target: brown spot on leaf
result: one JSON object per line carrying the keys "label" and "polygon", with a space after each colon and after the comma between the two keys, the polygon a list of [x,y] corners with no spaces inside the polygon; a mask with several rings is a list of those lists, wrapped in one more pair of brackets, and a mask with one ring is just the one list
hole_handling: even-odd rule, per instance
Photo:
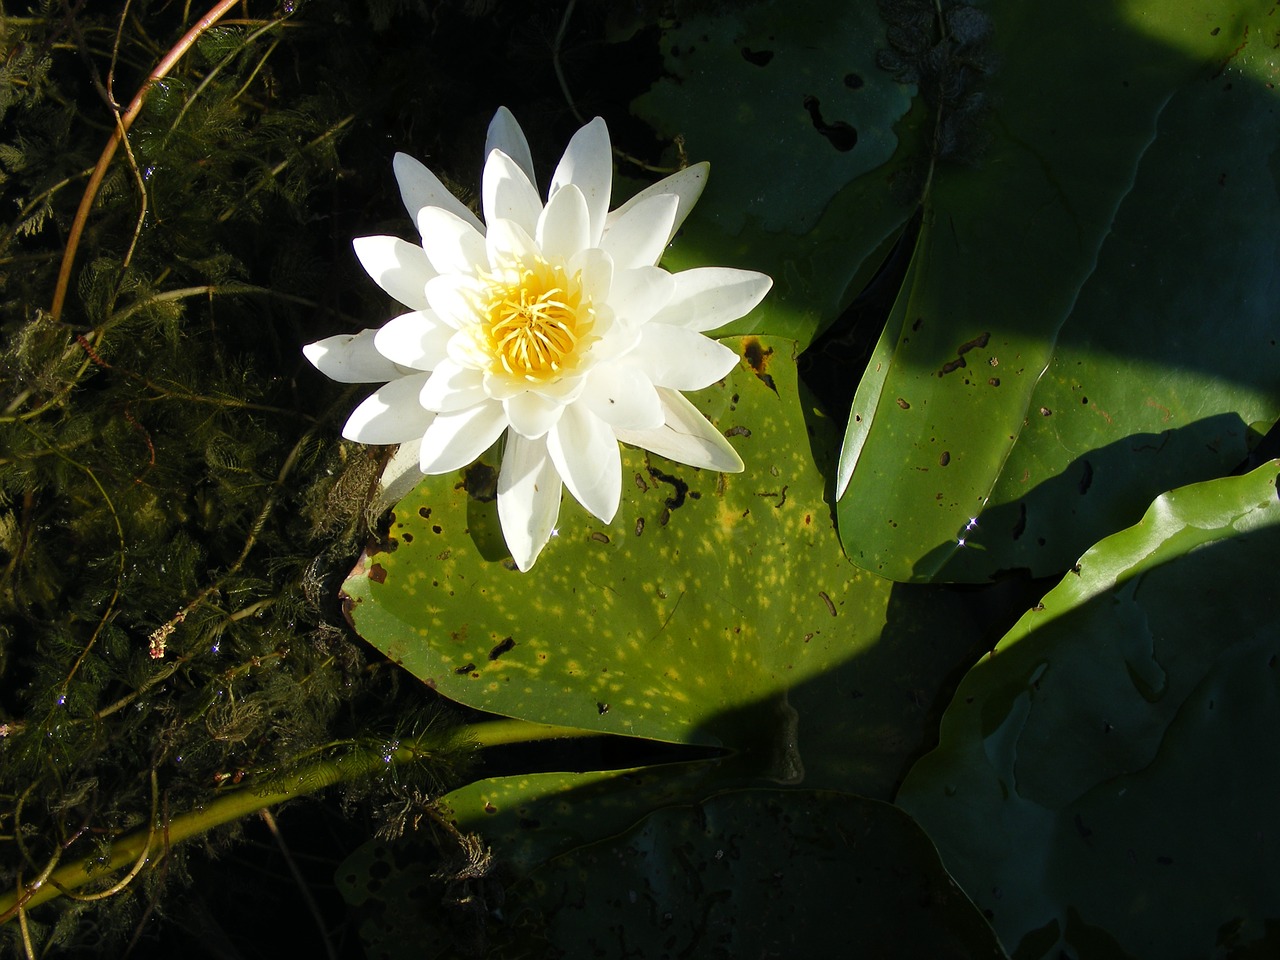
{"label": "brown spot on leaf", "polygon": [[379,584],[384,584],[386,580],[387,572],[381,564],[375,563],[369,569],[368,577],[372,581]]}
{"label": "brown spot on leaf", "polygon": [[744,346],[744,356],[749,366],[756,375],[767,372],[768,364],[774,352],[773,347],[765,348],[756,337],[746,339]]}
{"label": "brown spot on leaf", "polygon": [[841,152],[848,152],[856,146],[858,138],[857,130],[847,122],[838,120],[829,122],[822,117],[819,99],[812,95],[806,95],[801,104],[809,114],[814,128],[831,143],[834,148]]}
{"label": "brown spot on leaf", "polygon": [[752,337],[747,339],[744,344],[744,356],[748,365],[758,379],[776,394],[777,390],[774,379],[768,372],[768,367],[774,351],[773,347],[765,348],[757,338]]}
{"label": "brown spot on leaf", "polygon": [[674,492],[664,500],[667,509],[664,513],[677,509],[684,504],[689,491],[688,484],[682,479],[676,476],[665,473],[655,467],[649,466],[648,471],[651,477],[660,482],[670,484]]}
{"label": "brown spot on leaf", "polygon": [[980,335],[962,344],[957,347],[957,355],[960,356],[972,349],[985,347],[988,343],[990,339],[990,332],[985,332]]}
{"label": "brown spot on leaf", "polygon": [[1027,510],[1025,502],[1019,504],[1019,517],[1014,526],[1012,532],[1012,538],[1017,541],[1025,532],[1027,521]]}

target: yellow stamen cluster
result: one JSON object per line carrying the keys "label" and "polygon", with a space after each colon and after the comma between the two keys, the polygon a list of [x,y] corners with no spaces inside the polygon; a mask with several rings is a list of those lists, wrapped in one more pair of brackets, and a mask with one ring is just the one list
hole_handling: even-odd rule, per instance
{"label": "yellow stamen cluster", "polygon": [[568,277],[564,269],[538,258],[500,269],[485,277],[487,290],[479,305],[488,353],[492,359],[494,371],[528,380],[545,382],[556,378],[574,366],[580,352],[589,340],[594,318],[590,303],[584,302],[579,277]]}

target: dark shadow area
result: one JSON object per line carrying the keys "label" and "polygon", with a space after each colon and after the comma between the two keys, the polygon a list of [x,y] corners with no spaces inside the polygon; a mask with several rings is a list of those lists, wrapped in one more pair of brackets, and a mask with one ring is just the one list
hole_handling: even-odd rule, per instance
{"label": "dark shadow area", "polygon": [[859,381],[902,286],[919,233],[921,218],[918,212],[905,226],[890,252],[869,283],[835,322],[828,326],[798,357],[798,369],[801,379],[818,398],[829,415],[838,424],[846,424]]}
{"label": "dark shadow area", "polygon": [[[1272,559],[1280,553],[1280,527],[1244,523],[1241,531],[1191,547],[1206,535],[1193,525],[1159,538],[1171,559],[1122,576],[1116,586],[1068,608],[1069,590],[1047,596],[1036,606],[1026,634],[966,676],[951,707],[942,747],[916,766],[898,801],[931,833],[953,875],[993,922],[1014,957],[1075,956],[1114,960],[1140,955],[1263,956],[1276,952],[1280,903],[1273,880],[1280,867],[1275,851],[1256,842],[1270,829],[1280,760],[1272,733],[1280,719],[1280,623],[1273,601]],[[1109,571],[1128,554],[1114,551],[1105,558]],[[1087,568],[1071,576],[1098,577]]]}

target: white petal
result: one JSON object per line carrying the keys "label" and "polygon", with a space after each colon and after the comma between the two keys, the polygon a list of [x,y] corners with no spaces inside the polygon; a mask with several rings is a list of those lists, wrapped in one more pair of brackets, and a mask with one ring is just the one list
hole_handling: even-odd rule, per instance
{"label": "white petal", "polygon": [[536,182],[530,149],[524,133],[512,114],[505,106],[500,106],[489,126],[486,140],[485,153],[486,159],[494,149],[500,150],[513,160],[525,173],[530,183],[536,187]]}
{"label": "white petal", "polygon": [[664,416],[661,401],[653,384],[641,370],[629,363],[621,362],[595,368],[587,379],[579,401],[612,427],[637,430],[656,429],[664,424]]}
{"label": "white petal", "polygon": [[400,443],[423,436],[435,419],[435,415],[421,407],[417,397],[429,374],[421,373],[393,380],[378,389],[354,410],[345,425],[341,435],[347,439],[365,444],[385,444]]}
{"label": "white petal", "polygon": [[424,474],[435,475],[452,472],[468,465],[493,444],[507,426],[507,421],[501,404],[490,401],[456,412],[437,415],[423,436],[420,467]]}
{"label": "white petal", "polygon": [[648,324],[642,330],[639,344],[627,355],[627,360],[640,367],[656,386],[680,390],[694,390],[703,388],[723,378],[737,365],[739,358],[737,352],[699,333],[682,328],[658,324]]}
{"label": "white petal", "polygon": [[468,275],[452,274],[435,277],[427,284],[426,293],[432,310],[441,322],[455,329],[464,328],[476,322],[477,316],[475,303],[477,296],[483,295],[485,288],[483,283]]}
{"label": "white petal", "polygon": [[377,330],[367,329],[358,334],[332,336],[306,345],[302,348],[304,355],[319,371],[335,381],[346,383],[383,383],[401,376],[397,366],[378,352],[374,343]]}
{"label": "white petal", "polygon": [[488,398],[483,386],[483,376],[480,371],[462,366],[450,359],[445,359],[436,368],[421,390],[419,401],[424,408],[440,413],[449,413],[482,403]]}
{"label": "white petal", "polygon": [[599,246],[611,197],[612,175],[612,151],[607,126],[602,118],[596,117],[573,136],[554,174],[548,192],[549,198],[566,184],[573,183],[582,191],[590,214],[590,246]]}
{"label": "white petal", "polygon": [[545,398],[566,406],[576,401],[581,394],[585,384],[585,375],[593,364],[589,355],[580,365],[578,371],[544,383],[526,385],[530,390]]}
{"label": "white petal", "polygon": [[601,305],[607,301],[612,287],[613,269],[612,259],[599,248],[587,248],[573,255],[567,263],[567,270],[570,275],[580,272],[583,296]]}
{"label": "white petal", "polygon": [[513,433],[530,440],[541,438],[557,423],[565,408],[564,404],[526,390],[510,397],[503,402]]}
{"label": "white petal", "polygon": [[675,290],[675,282],[672,274],[660,268],[650,266],[631,270],[615,270],[610,289],[608,302],[618,316],[635,325],[648,323],[669,301]]}
{"label": "white petal", "polygon": [[392,507],[411,492],[423,478],[419,466],[421,437],[401,443],[384,468],[378,484],[378,491],[373,506],[372,513],[377,516]]}
{"label": "white petal", "polygon": [[[579,371],[584,374],[599,365],[609,364],[624,358],[638,345],[643,327],[626,323],[615,322],[608,327],[606,335],[600,340],[592,344],[579,367]],[[600,329],[601,325],[597,323],[596,330]]]}
{"label": "white petal", "polygon": [[450,212],[438,207],[426,207],[418,213],[418,227],[423,239],[423,247],[434,269],[441,275],[455,273],[474,274],[476,267],[486,265],[484,234],[468,222]]}
{"label": "white petal", "polygon": [[537,256],[539,252],[536,244],[529,232],[512,220],[497,220],[490,223],[486,239],[488,265],[495,269],[513,262],[526,260]]}
{"label": "white petal", "polygon": [[599,244],[613,259],[617,269],[632,268],[655,265],[661,257],[671,235],[671,225],[677,212],[678,198],[673,195],[665,194],[649,198],[635,205],[615,222]]}
{"label": "white petal", "polygon": [[656,430],[646,431],[615,430],[616,436],[621,441],[650,451],[666,458],[698,467],[723,472],[740,472],[745,468],[741,458],[720,432],[682,395],[675,391],[660,388],[658,392],[663,404],[666,425]]}
{"label": "white petal", "polygon": [[702,162],[686,168],[639,192],[615,210],[611,211],[606,218],[606,234],[613,225],[634,206],[653,196],[664,194],[675,194],[679,202],[668,242],[673,238],[696,203],[704,189],[709,171],[709,163]]}
{"label": "white petal", "polygon": [[396,153],[393,162],[393,168],[400,190],[403,202],[411,218],[417,221],[419,213],[424,207],[437,207],[445,209],[471,224],[474,228],[483,233],[483,224],[467,207],[452,194],[430,170],[417,160],[405,153]]}
{"label": "white petal", "polygon": [[582,405],[567,406],[555,427],[547,434],[546,445],[551,458],[565,485],[582,506],[605,523],[611,522],[619,506],[621,491],[621,458],[614,430]]}
{"label": "white petal", "polygon": [[549,260],[561,259],[566,260],[589,247],[590,235],[589,214],[585,199],[576,185],[566,184],[548,202],[536,226],[535,238],[543,256]]}
{"label": "white petal", "polygon": [[505,540],[519,569],[524,572],[530,569],[554,530],[561,501],[562,482],[548,454],[545,441],[528,439],[509,433],[497,486],[498,512]]}
{"label": "white petal", "polygon": [[712,330],[746,315],[760,302],[774,283],[767,275],[753,271],[716,267],[704,267],[687,270],[674,274],[675,290],[670,300],[653,318],[653,322],[673,325],[700,332]]}
{"label": "white petal", "polygon": [[381,355],[402,366],[428,371],[435,369],[436,365],[447,356],[448,341],[455,332],[454,328],[444,323],[432,311],[417,311],[392,318],[376,334],[374,339],[377,350]]}
{"label": "white petal", "polygon": [[437,274],[421,246],[393,237],[385,236],[360,237],[353,241],[353,248],[364,269],[381,288],[399,302],[413,309],[424,309],[427,305],[424,291],[426,283]]}
{"label": "white petal", "polygon": [[513,160],[500,150],[495,150],[489,154],[484,167],[482,182],[482,206],[486,222],[491,223],[499,219],[508,219],[520,224],[525,230],[532,234],[543,211],[543,205],[537,191],[525,173]]}

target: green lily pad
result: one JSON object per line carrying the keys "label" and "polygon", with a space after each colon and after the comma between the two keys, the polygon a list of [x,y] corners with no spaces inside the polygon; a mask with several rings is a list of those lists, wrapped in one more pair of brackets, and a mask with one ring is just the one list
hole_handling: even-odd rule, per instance
{"label": "green lily pad", "polygon": [[438,906],[442,885],[433,874],[439,866],[438,853],[428,845],[406,841],[396,842],[374,839],[362,844],[349,854],[335,872],[335,885],[357,917],[356,926],[368,960],[420,960],[424,943],[448,944],[450,931],[440,929],[434,922],[438,913],[428,908]]}
{"label": "green lily pad", "polygon": [[697,804],[659,810],[620,836],[576,850],[550,862],[508,892],[507,914],[514,919],[498,956],[581,956],[630,954],[652,958],[841,956],[854,944],[874,944],[878,957],[1003,958],[993,933],[975,908],[942,870],[935,850],[915,823],[891,805],[842,794],[806,791],[730,791]]}
{"label": "green lily pad", "polygon": [[1280,553],[1279,461],[1271,461],[1250,474],[1183,487],[1157,499],[1139,523],[1100,542],[963,680],[943,720],[940,746],[915,765],[897,800],[932,836],[953,876],[986,912],[1012,956],[1184,957],[1273,955],[1280,946],[1280,854],[1268,838],[1274,831],[1275,801],[1280,789],[1280,612],[1274,602],[1275,559]]}
{"label": "green lily pad", "polygon": [[[518,774],[484,779],[453,790],[440,800],[445,816],[463,832],[479,834],[501,857],[505,871],[520,876],[557,854],[623,831],[647,812],[677,803],[691,803],[731,787],[759,786],[761,773],[774,779],[790,779],[807,787],[860,792],[874,799],[891,799],[913,761],[935,741],[940,694],[951,687],[956,664],[970,663],[981,652],[987,629],[970,608],[969,598],[942,587],[897,584],[893,588],[875,646],[790,689],[771,717],[750,706],[719,719],[717,726],[741,725],[742,733],[732,741],[733,751],[712,759],[685,763],[669,762],[640,769]],[[778,728],[772,739],[760,735],[762,719],[766,730]]]}
{"label": "green lily pad", "polygon": [[689,159],[711,161],[712,173],[705,193],[667,262],[673,268],[714,261],[759,269],[775,277],[771,297],[748,317],[726,328],[726,334],[756,333],[790,337],[803,346],[834,320],[871,277],[916,206],[918,196],[910,189],[892,189],[907,159],[916,155],[927,110],[911,110],[915,86],[901,83],[876,66],[877,51],[885,45],[886,27],[873,3],[852,4],[829,0],[809,4],[803,17],[795,17],[793,4],[765,0],[680,19],[665,28],[660,43],[667,75],[633,103],[633,112],[667,139],[682,138]]}
{"label": "green lily pad", "polygon": [[558,532],[531,572],[521,574],[504,558],[490,483],[497,463],[483,461],[459,475],[427,479],[396,508],[388,545],[367,554],[345,586],[354,626],[369,642],[450,699],[496,714],[608,733],[743,749],[754,746],[764,767],[783,779],[794,762],[786,731],[793,722],[785,692],[876,643],[891,585],[849,564],[841,554],[825,496],[822,466],[831,462],[835,436],[829,423],[801,407],[791,342],[746,338],[736,343],[745,360],[724,382],[695,395],[695,401],[738,447],[749,468],[740,476],[705,473],[625,448],[623,500],[616,520],[606,528],[565,496]]}
{"label": "green lily pad", "polygon": [[[942,587],[898,584],[894,586],[875,647],[791,688],[765,727],[776,726],[789,738],[761,736],[752,706],[723,718],[720,724],[741,723],[744,734],[733,741],[734,751],[711,759],[684,763],[666,762],[645,768],[567,771],[499,776],[476,781],[451,791],[439,801],[445,817],[464,833],[479,835],[500,857],[505,873],[521,876],[552,857],[626,829],[647,812],[677,803],[690,803],[731,787],[759,786],[761,773],[778,780],[780,772],[810,788],[857,790],[874,798],[891,799],[910,765],[936,739],[935,703],[951,683],[956,664],[972,662],[981,649],[986,626],[976,619],[966,597]],[[583,751],[580,763],[602,762],[602,757]]]}
{"label": "green lily pad", "polygon": [[1029,416],[992,492],[980,525],[939,575],[946,579],[981,580],[1004,568],[1025,567],[1038,577],[1066,568],[1094,541],[1137,520],[1146,504],[1161,491],[1226,473],[1245,457],[1254,435],[1247,425],[1280,417],[1280,350],[1276,326],[1280,297],[1272,278],[1280,258],[1280,197],[1270,160],[1280,149],[1276,94],[1249,76],[1254,67],[1280,71],[1280,56],[1254,38],[1221,75],[1177,92],[1160,112],[1157,137],[1142,158],[1134,185],[1121,207],[1094,272],[1083,287],[1049,365],[1031,397]]}
{"label": "green lily pad", "polygon": [[728,749],[739,757],[720,785],[759,776],[888,797],[931,734],[928,709],[956,663],[972,658],[979,629],[964,597],[937,586],[893,584],[860,570],[843,558],[830,513],[828,482],[836,438],[830,424],[801,402],[791,342],[745,338],[737,342],[745,360],[723,384],[696,395],[698,403],[739,446],[748,471],[723,478],[624,449],[626,483],[618,519],[606,528],[565,497],[559,531],[531,572],[522,575],[506,563],[483,465],[452,477],[429,478],[396,508],[388,543],[369,552],[345,586],[354,626],[370,643],[450,699],[491,713],[594,731]]}
{"label": "green lily pad", "polygon": [[987,80],[990,144],[971,167],[937,167],[913,263],[853,410],[840,462],[842,540],[854,561],[891,579],[985,579],[1002,568],[1027,566],[1038,573],[1066,566],[1093,538],[1136,518],[1146,501],[1167,484],[1219,474],[1246,450],[1245,421],[1274,419],[1280,410],[1273,322],[1279,302],[1271,277],[1278,245],[1269,226],[1278,214],[1273,171],[1276,93],[1263,77],[1276,71],[1276,57],[1265,28],[1272,5],[1262,0],[1238,3],[1029,4],[1000,0],[983,6],[992,19],[996,70]]}

